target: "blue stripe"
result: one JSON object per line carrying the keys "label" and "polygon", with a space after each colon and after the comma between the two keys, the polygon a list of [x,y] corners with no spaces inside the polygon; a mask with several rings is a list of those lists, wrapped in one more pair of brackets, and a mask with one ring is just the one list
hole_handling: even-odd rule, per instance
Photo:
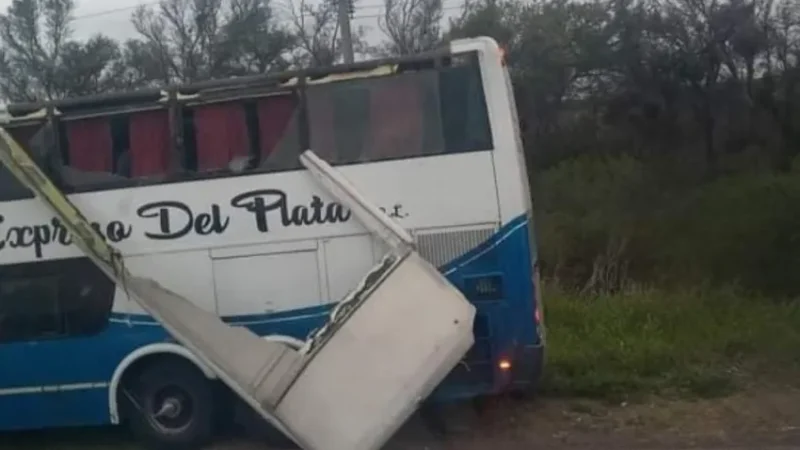
{"label": "blue stripe", "polygon": [[[92,382],[108,382],[119,362],[137,348],[157,342],[172,341],[171,337],[149,316],[113,313],[108,327],[100,335],[0,345],[0,389],[28,386],[45,386]],[[531,281],[531,257],[526,216],[520,216],[506,224],[485,242],[440,268],[448,279],[463,291],[465,278],[483,274],[502,274],[504,285],[504,298],[498,302],[476,303],[479,313],[487,317],[487,337],[492,353],[502,352],[514,345],[539,343],[533,319],[533,291]],[[42,395],[0,396],[0,429],[18,429],[72,425],[100,425],[108,422],[107,389],[88,390]],[[260,314],[222,317],[227,323],[246,326],[258,335],[281,334],[305,340],[310,332],[324,324],[332,303],[288,311]],[[492,386],[474,385],[443,385],[437,392],[438,396],[473,395],[489,391]]]}

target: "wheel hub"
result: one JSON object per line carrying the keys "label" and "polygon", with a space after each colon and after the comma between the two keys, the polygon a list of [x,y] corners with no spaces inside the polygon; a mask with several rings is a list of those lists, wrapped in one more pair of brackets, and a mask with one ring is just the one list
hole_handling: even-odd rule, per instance
{"label": "wheel hub", "polygon": [[153,423],[164,432],[171,433],[179,432],[190,424],[193,418],[194,410],[194,406],[191,398],[186,392],[179,388],[174,386],[168,386],[155,393],[151,403],[150,416]]}
{"label": "wheel hub", "polygon": [[179,398],[173,397],[168,397],[163,400],[159,409],[154,415],[155,418],[166,418],[173,419],[177,417],[182,413],[183,407],[182,403]]}

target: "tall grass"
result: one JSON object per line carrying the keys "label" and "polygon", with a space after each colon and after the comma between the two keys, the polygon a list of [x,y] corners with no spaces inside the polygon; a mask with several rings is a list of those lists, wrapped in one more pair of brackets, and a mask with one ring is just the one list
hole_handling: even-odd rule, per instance
{"label": "tall grass", "polygon": [[615,397],[649,393],[675,395],[711,396],[727,393],[740,386],[800,367],[800,304],[788,302],[780,302],[741,293],[735,289],[690,289],[670,292],[662,290],[640,289],[613,295],[579,295],[551,285],[545,288],[545,311],[548,344],[543,391],[552,395],[572,395],[602,397]]}

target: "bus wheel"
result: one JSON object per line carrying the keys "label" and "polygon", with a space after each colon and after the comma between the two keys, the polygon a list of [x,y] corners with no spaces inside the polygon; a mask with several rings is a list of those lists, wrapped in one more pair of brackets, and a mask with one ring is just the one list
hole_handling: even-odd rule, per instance
{"label": "bus wheel", "polygon": [[149,447],[156,449],[193,449],[201,447],[211,439],[214,426],[213,400],[214,396],[212,385],[204,375],[188,362],[177,360],[169,360],[148,366],[140,373],[129,391],[132,397],[129,403],[134,403],[130,417],[131,428],[135,435]]}

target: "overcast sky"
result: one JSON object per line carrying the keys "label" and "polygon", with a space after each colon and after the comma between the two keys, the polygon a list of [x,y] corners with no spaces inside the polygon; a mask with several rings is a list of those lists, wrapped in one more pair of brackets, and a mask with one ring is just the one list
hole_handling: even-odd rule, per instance
{"label": "overcast sky", "polygon": [[[154,5],[159,1],[149,0],[76,0],[75,20],[73,24],[74,37],[78,39],[85,39],[97,33],[101,33],[120,41],[137,36],[130,22],[130,16],[136,7],[143,4]],[[353,27],[363,26],[368,28],[367,38],[373,45],[384,38],[378,27],[376,16],[382,12],[383,0],[356,0],[356,11],[354,15]],[[444,0],[445,20],[458,12],[464,0]],[[278,13],[285,13],[286,7],[280,8],[287,0],[273,0]],[[12,0],[0,0],[0,11],[5,11],[10,4]]]}
{"label": "overcast sky", "polygon": [[[130,23],[130,15],[135,7],[140,4],[153,3],[148,0],[76,0],[76,19],[73,25],[75,38],[83,39],[97,33],[103,33],[117,39],[124,39],[133,37],[135,33]],[[10,4],[12,0],[0,0],[0,10],[5,11]]]}

